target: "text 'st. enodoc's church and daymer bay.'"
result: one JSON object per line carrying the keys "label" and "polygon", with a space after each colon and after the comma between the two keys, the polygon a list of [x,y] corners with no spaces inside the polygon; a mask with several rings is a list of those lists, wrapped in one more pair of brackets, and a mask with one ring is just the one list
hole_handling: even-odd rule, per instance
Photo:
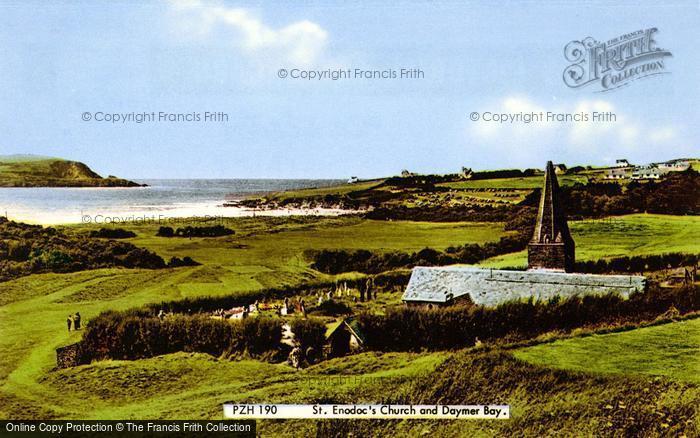
{"label": "text 'st. enodoc's church and daymer bay.'", "polygon": [[501,270],[463,266],[431,267],[415,267],[406,290],[402,298],[406,305],[428,307],[454,304],[459,301],[470,301],[478,305],[495,306],[508,301],[527,299],[545,300],[558,296],[564,298],[575,295],[604,294],[613,291],[627,298],[631,293],[643,291],[646,286],[646,279],[642,276],[581,274],[573,272],[575,259],[575,245],[569,230],[564,209],[560,202],[559,188],[552,161],[547,164],[534,234],[528,245],[528,271]]}

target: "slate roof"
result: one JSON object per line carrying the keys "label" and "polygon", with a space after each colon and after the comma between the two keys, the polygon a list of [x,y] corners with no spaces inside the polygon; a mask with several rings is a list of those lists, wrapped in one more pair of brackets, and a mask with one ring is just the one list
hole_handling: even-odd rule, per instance
{"label": "slate roof", "polygon": [[406,290],[402,298],[406,302],[418,302],[442,304],[466,295],[477,305],[494,306],[507,301],[527,299],[531,296],[537,299],[548,299],[558,295],[565,298],[574,295],[601,294],[609,292],[616,292],[627,298],[631,293],[645,291],[646,279],[640,276],[579,274],[536,270],[518,271],[489,269],[466,266],[447,266],[445,267],[414,267]]}

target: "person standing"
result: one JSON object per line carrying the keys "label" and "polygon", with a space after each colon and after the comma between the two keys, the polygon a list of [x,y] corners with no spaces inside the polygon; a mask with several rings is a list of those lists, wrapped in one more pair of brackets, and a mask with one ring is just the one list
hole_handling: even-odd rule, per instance
{"label": "person standing", "polygon": [[78,311],[75,315],[73,318],[74,330],[78,330],[80,329],[80,325],[81,317]]}
{"label": "person standing", "polygon": [[69,332],[71,331],[71,327],[73,322],[73,316],[71,315],[70,314],[67,318],[67,327]]}
{"label": "person standing", "polygon": [[372,299],[372,292],[373,282],[371,277],[368,277],[365,284],[366,297],[367,301],[371,301]]}

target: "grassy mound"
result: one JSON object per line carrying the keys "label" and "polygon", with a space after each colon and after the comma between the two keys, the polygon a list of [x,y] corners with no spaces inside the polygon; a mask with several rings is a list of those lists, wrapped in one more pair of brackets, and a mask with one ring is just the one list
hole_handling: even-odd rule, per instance
{"label": "grassy mound", "polygon": [[519,350],[514,356],[531,363],[570,370],[634,375],[658,375],[690,382],[700,383],[700,318],[676,323],[643,328],[620,333],[596,335],[559,341],[549,344],[543,344]]}
{"label": "grassy mound", "polygon": [[344,436],[350,432],[355,436],[553,436],[696,436],[698,432],[697,418],[700,390],[696,385],[679,383],[657,378],[632,378],[621,376],[598,376],[569,371],[553,370],[523,362],[504,352],[497,351],[474,353],[464,351],[456,354],[444,362],[430,375],[401,386],[390,395],[386,394],[385,403],[452,404],[508,404],[511,408],[511,419],[502,421],[486,420],[429,421],[423,420],[365,421],[326,421],[317,424],[321,436]]}
{"label": "grassy mound", "polygon": [[0,187],[136,187],[141,186],[134,182],[112,176],[104,178],[93,171],[83,163],[55,158],[24,156],[0,156]]}

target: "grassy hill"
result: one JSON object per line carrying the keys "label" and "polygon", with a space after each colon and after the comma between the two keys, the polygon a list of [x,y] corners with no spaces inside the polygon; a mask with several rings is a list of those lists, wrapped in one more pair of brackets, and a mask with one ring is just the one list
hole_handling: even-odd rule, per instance
{"label": "grassy hill", "polygon": [[[570,229],[576,243],[576,260],[585,261],[637,255],[650,255],[677,252],[694,254],[698,252],[700,247],[694,237],[700,230],[700,216],[676,216],[653,214],[635,214],[622,216],[569,222]],[[493,268],[521,268],[527,266],[527,250],[495,257],[479,262],[483,266]]]}
{"label": "grassy hill", "polygon": [[[245,206],[266,208],[295,207],[322,207],[366,210],[368,218],[386,220],[421,220],[434,222],[463,221],[505,221],[517,214],[520,207],[536,207],[543,176],[542,172],[535,169],[506,169],[494,171],[477,172],[467,177],[455,174],[441,175],[415,175],[403,177],[392,177],[322,188],[295,190],[254,197],[241,201]],[[625,179],[606,179],[605,169],[591,169],[578,166],[557,176],[562,190],[562,197],[570,217],[586,218],[645,212],[668,214],[697,214],[700,179],[695,171],[670,172],[660,180],[644,181]]]}
{"label": "grassy hill", "polygon": [[0,156],[0,187],[136,187],[140,184],[112,176],[104,178],[93,171],[86,165],[80,162],[48,157],[25,155],[10,155],[8,156]]}
{"label": "grassy hill", "polygon": [[607,374],[648,375],[662,376],[688,382],[700,383],[700,318],[675,323],[642,328],[625,332],[590,336],[563,340],[526,348],[516,352],[515,357],[531,363],[568,370],[594,372]]}

